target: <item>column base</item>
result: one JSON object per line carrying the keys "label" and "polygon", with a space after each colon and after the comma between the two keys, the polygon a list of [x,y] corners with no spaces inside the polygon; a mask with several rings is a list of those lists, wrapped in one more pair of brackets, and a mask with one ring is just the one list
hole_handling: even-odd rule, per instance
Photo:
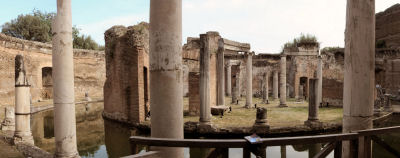
{"label": "column base", "polygon": [[305,125],[312,128],[315,127],[322,127],[323,123],[322,125],[322,122],[317,119],[310,120],[310,119],[306,121],[305,120],[304,125]]}
{"label": "column base", "polygon": [[69,156],[65,155],[60,155],[56,154],[55,153],[54,158],[81,158],[78,153],[79,152],[76,153]]}
{"label": "column base", "polygon": [[27,144],[34,145],[34,143],[33,136],[14,136],[13,138],[13,142],[14,146],[16,144],[22,143]]}
{"label": "column base", "polygon": [[212,124],[210,123],[212,122],[200,122],[197,128],[197,131],[200,133],[208,133],[212,132],[216,130]]}
{"label": "column base", "polygon": [[269,131],[270,127],[268,123],[255,123],[252,128],[251,132],[254,133],[262,134],[270,132]]}
{"label": "column base", "polygon": [[280,103],[278,107],[284,108],[282,107],[288,107],[286,103]]}
{"label": "column base", "polygon": [[253,107],[251,105],[247,105],[247,104],[243,107],[249,109]]}

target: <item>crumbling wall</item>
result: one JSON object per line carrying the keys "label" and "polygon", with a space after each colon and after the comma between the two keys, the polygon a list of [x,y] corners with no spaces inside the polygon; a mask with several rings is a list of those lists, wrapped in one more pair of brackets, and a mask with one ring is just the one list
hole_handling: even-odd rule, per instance
{"label": "crumbling wall", "polygon": [[149,64],[148,60],[149,56],[149,38],[148,23],[140,23],[140,24],[133,26],[127,28],[123,26],[114,26],[105,32],[106,50],[106,81],[104,85],[104,111],[103,115],[108,118],[132,124],[144,122],[146,113],[149,109]]}
{"label": "crumbling wall", "polygon": [[[47,67],[52,68],[52,48],[51,44],[29,41],[7,36],[0,33],[0,101],[2,106],[13,106],[15,97],[14,90],[14,59],[17,54],[23,54],[26,66],[28,79],[31,85],[31,93],[33,102],[46,99],[43,94],[46,93],[51,93],[47,89],[46,85],[43,85],[42,78],[42,68]],[[83,98],[86,91],[91,97],[102,98],[103,94],[102,90],[105,79],[105,67],[104,52],[100,51],[73,49],[74,57],[75,88],[75,95],[76,99]]]}
{"label": "crumbling wall", "polygon": [[383,12],[376,14],[376,40],[378,44],[386,46],[386,48],[400,48],[400,4],[396,4],[391,7],[387,9]]}

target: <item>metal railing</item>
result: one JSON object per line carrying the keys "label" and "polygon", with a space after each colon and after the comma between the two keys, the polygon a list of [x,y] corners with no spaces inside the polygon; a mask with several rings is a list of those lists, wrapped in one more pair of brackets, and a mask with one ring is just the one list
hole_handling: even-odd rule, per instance
{"label": "metal railing", "polygon": [[379,135],[396,132],[400,131],[400,126],[395,126],[393,127],[379,128],[366,130],[354,131],[350,133],[307,136],[290,137],[268,138],[261,138],[257,144],[253,144],[244,139],[178,139],[158,138],[134,136],[130,137],[130,139],[132,154],[136,154],[138,155],[127,156],[132,158],[139,157],[156,157],[161,153],[156,152],[137,154],[137,146],[139,145],[165,147],[178,147],[201,148],[215,148],[215,150],[210,153],[208,157],[215,157],[215,154],[220,154],[224,157],[228,157],[228,148],[243,148],[243,158],[250,158],[251,153],[260,157],[266,157],[266,147],[271,146],[296,145],[325,143],[327,144],[314,158],[320,158],[325,157],[333,151],[334,151],[334,158],[340,158],[342,155],[342,141],[348,141],[350,148],[350,157],[355,157],[370,158],[372,153],[371,146],[372,140],[390,153],[397,157],[400,157],[400,153],[395,149],[386,143],[376,135]]}

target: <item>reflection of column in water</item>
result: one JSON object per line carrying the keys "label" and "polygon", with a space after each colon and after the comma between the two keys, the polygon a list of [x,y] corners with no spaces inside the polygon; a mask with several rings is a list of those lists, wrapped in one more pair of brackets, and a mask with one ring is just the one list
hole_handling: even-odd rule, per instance
{"label": "reflection of column in water", "polygon": [[[126,127],[114,122],[106,120],[104,120],[105,140],[105,142],[107,153],[110,158],[126,156],[131,155],[130,145],[129,142],[129,138],[131,134],[130,130]],[[139,151],[141,150],[143,149],[139,149]]]}
{"label": "reflection of column in water", "polygon": [[207,158],[210,153],[211,153],[212,149],[210,148],[190,148],[190,158]]}
{"label": "reflection of column in water", "polygon": [[34,144],[39,147],[41,147],[43,141],[44,135],[44,128],[43,113],[38,113],[34,115],[32,115],[31,120],[32,129],[32,133],[34,140]]}
{"label": "reflection of column in water", "polygon": [[321,151],[321,144],[311,144],[313,145],[309,145],[309,153],[308,151],[309,155],[309,158],[312,158]]}
{"label": "reflection of column in water", "polygon": [[46,116],[45,116],[43,120],[44,126],[44,138],[53,138],[54,136],[54,117],[52,115],[48,115]]}
{"label": "reflection of column in water", "polygon": [[281,158],[286,158],[286,146],[281,146],[280,148]]}

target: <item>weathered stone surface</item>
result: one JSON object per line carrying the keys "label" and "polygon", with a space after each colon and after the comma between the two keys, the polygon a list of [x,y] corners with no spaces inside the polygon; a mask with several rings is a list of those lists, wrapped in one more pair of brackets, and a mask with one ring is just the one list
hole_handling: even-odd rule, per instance
{"label": "weathered stone surface", "polygon": [[200,113],[200,97],[199,93],[200,89],[200,74],[197,72],[190,72],[189,75],[189,115],[199,115]]}
{"label": "weathered stone surface", "polygon": [[[24,40],[12,37],[10,37],[0,33],[0,71],[2,75],[0,75],[0,102],[4,105],[11,105],[14,103],[15,95],[14,87],[15,79],[15,67],[9,65],[14,65],[14,59],[17,54],[24,54],[24,64],[26,68],[25,72],[28,77],[31,87],[30,91],[32,95],[32,101],[36,102],[39,100],[49,99],[53,98],[52,93],[51,71],[52,67],[52,46],[49,44]],[[104,52],[91,50],[73,49],[74,61],[75,89],[76,98],[83,98],[85,92],[89,92],[93,97],[102,98],[103,94],[102,87],[103,89],[105,78],[105,67]]]}
{"label": "weathered stone surface", "polygon": [[376,41],[379,43],[384,42],[385,46],[388,48],[400,48],[400,4],[396,4],[382,12],[376,14]]}
{"label": "weathered stone surface", "polygon": [[5,110],[5,117],[1,124],[1,130],[6,131],[11,131],[9,130],[14,131],[15,129],[15,115],[14,108],[8,107],[6,107]]}
{"label": "weathered stone surface", "polygon": [[104,85],[104,116],[113,119],[129,123],[139,123],[144,121],[148,110],[149,110],[149,62],[149,32],[147,23],[142,23],[127,28],[122,26],[115,26],[106,31],[105,35],[106,47],[106,81]]}

